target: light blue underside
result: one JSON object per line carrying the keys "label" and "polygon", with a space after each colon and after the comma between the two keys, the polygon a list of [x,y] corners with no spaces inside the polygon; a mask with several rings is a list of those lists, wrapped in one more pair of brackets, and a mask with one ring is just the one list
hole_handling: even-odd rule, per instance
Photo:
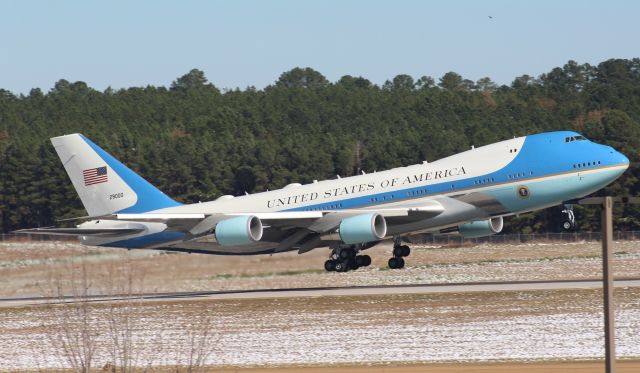
{"label": "light blue underside", "polygon": [[101,245],[100,246],[123,248],[143,248],[169,242],[180,241],[187,235],[181,232],[160,232],[143,236],[121,240]]}
{"label": "light blue underside", "polygon": [[377,238],[372,231],[372,220],[374,219],[375,213],[369,213],[355,216],[343,219],[339,227],[340,238],[346,243],[349,244],[363,243],[377,240]]}
{"label": "light blue underside", "polygon": [[[544,180],[525,182],[510,186],[490,190],[485,192],[486,193],[493,196],[507,208],[511,212],[525,211],[552,204],[584,196],[607,185],[623,172],[619,169],[604,169],[588,174],[570,174],[566,176],[557,177],[549,180]],[[518,194],[518,189],[523,186],[527,187],[529,191],[528,197],[524,198]]]}

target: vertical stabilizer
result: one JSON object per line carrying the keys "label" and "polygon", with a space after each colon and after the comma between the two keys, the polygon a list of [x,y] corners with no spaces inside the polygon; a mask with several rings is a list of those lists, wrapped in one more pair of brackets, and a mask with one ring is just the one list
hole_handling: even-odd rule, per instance
{"label": "vertical stabilizer", "polygon": [[173,200],[81,134],[71,134],[50,139],[84,206],[90,216],[97,216],[120,212],[140,213],[179,205],[179,203]]}

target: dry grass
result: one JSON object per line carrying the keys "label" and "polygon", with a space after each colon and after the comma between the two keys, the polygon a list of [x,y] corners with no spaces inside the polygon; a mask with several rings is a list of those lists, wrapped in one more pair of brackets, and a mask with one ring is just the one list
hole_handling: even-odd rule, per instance
{"label": "dry grass", "polygon": [[[372,267],[342,274],[326,273],[321,269],[329,249],[320,249],[301,255],[294,252],[280,254],[242,257],[210,256],[199,254],[176,254],[145,250],[126,250],[102,248],[89,248],[69,242],[2,242],[0,246],[0,296],[17,296],[40,295],[49,273],[58,271],[66,274],[66,266],[81,258],[90,272],[97,272],[106,266],[126,258],[146,274],[147,290],[161,292],[207,290],[362,285],[508,280],[575,279],[597,277],[600,273],[600,248],[597,242],[571,243],[546,243],[515,245],[483,245],[457,248],[415,247],[407,262],[407,268],[400,271],[388,270],[386,263],[391,251],[387,244],[366,251],[373,259]],[[640,243],[624,241],[616,244],[615,269],[617,277],[640,277]]]}

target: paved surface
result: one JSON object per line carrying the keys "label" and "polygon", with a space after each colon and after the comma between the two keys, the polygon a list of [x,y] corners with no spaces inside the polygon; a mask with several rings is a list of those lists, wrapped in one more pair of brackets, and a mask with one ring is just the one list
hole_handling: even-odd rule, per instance
{"label": "paved surface", "polygon": [[[298,367],[250,368],[226,368],[224,372],[243,373],[296,373],[300,372],[309,373],[511,373],[515,372],[522,373],[565,373],[569,372],[580,373],[602,373],[604,369],[604,362],[564,361],[558,362],[519,362],[497,363],[462,363],[436,364],[432,363],[422,364],[401,364],[387,365],[389,364],[358,366]],[[640,361],[631,361],[625,360],[617,363],[617,373],[635,373],[640,372]],[[222,370],[210,369],[205,372],[218,372]]]}
{"label": "paved surface", "polygon": [[[275,298],[314,297],[327,296],[352,296],[375,295],[456,293],[477,292],[522,291],[545,290],[594,289],[602,288],[602,280],[587,279],[585,280],[534,281],[460,283],[371,286],[300,288],[243,290],[160,293],[151,293],[124,295],[95,295],[85,299],[91,302],[107,302],[131,299],[150,301],[167,301],[205,299],[212,300],[221,300]],[[73,303],[78,299],[73,297],[52,298],[40,297],[28,297],[24,298],[0,298],[0,307],[14,307],[43,304],[50,304]],[[640,279],[623,279],[615,281],[615,287],[619,288],[630,287],[640,287]]]}

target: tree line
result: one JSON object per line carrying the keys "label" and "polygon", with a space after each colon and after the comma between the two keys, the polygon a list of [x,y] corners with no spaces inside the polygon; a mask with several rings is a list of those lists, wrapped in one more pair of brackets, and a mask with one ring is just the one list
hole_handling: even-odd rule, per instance
{"label": "tree line", "polygon": [[[81,82],[57,81],[49,93],[35,88],[25,95],[0,89],[0,229],[4,232],[27,227],[56,225],[56,220],[86,215],[48,138],[80,131],[176,200],[186,203],[210,200],[224,194],[238,195],[278,188],[292,182],[308,183],[315,179],[333,178],[435,160],[464,150],[521,135],[554,130],[575,130],[593,140],[613,146],[631,158],[631,167],[617,182],[605,189],[608,194],[639,195],[638,164],[640,141],[640,58],[607,60],[595,66],[571,61],[537,77],[526,75],[515,78],[510,85],[498,85],[487,77],[474,82],[452,71],[439,78],[399,75],[379,86],[364,77],[344,76],[334,83],[312,68],[295,68],[282,74],[274,83],[260,90],[252,87],[222,91],[208,81],[202,71],[195,69],[176,79],[169,87],[154,86],[98,91]],[[507,231],[527,233],[557,230],[560,216],[557,208],[508,219]],[[616,220],[617,229],[640,229],[640,216],[637,206],[620,206]],[[600,226],[594,208],[577,208],[579,229],[593,230]]]}

